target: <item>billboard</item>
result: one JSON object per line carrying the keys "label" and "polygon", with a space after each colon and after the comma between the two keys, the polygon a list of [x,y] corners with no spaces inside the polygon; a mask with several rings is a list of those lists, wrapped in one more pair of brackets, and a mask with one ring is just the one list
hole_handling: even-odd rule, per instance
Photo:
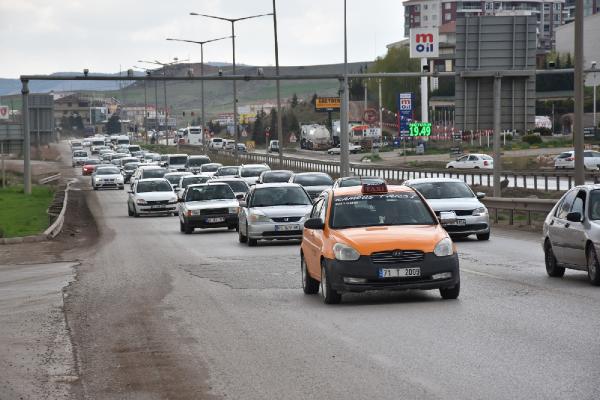
{"label": "billboard", "polygon": [[438,28],[410,28],[410,58],[435,58],[439,56],[439,35]]}
{"label": "billboard", "polygon": [[400,136],[407,136],[409,133],[409,124],[412,120],[413,116],[413,112],[414,96],[412,92],[408,92],[404,93],[398,93],[397,104],[399,124],[398,123]]}
{"label": "billboard", "polygon": [[315,111],[320,112],[335,111],[339,111],[341,102],[340,97],[317,97],[315,103]]}

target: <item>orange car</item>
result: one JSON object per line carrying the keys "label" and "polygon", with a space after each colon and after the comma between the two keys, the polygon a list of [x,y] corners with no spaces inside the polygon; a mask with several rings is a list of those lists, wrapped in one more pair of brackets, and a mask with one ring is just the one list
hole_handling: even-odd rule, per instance
{"label": "orange car", "polygon": [[325,304],[340,303],[343,292],[360,292],[368,290],[438,289],[443,299],[457,299],[460,289],[459,259],[453,242],[440,223],[452,223],[453,213],[442,213],[439,220],[421,195],[411,188],[403,186],[366,185],[332,189],[323,192],[315,201],[309,219],[305,222],[301,247],[301,265],[304,294],[317,294],[320,287]]}

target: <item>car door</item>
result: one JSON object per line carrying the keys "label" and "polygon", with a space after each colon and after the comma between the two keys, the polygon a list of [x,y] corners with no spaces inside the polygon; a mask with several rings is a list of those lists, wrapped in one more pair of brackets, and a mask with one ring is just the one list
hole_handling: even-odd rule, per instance
{"label": "car door", "polygon": [[469,156],[463,156],[456,160],[454,164],[455,168],[465,168],[467,163]]}
{"label": "car door", "polygon": [[585,169],[595,169],[596,167],[595,160],[593,156],[593,152],[591,151],[584,151],[584,165]]}
{"label": "car door", "polygon": [[575,222],[567,221],[565,224],[565,233],[563,251],[565,262],[572,265],[585,266],[586,264],[585,246],[586,240],[584,227],[586,214],[584,213],[586,200],[587,199],[585,190],[578,190],[571,207],[570,212],[579,212],[583,218],[581,222]]}
{"label": "car door", "polygon": [[238,218],[238,222],[239,230],[245,234],[245,235],[249,235],[246,229],[246,225],[248,217],[249,211],[249,207],[253,199],[253,196],[254,190],[250,190],[247,195],[244,207],[240,207],[239,215]]}
{"label": "car door", "polygon": [[[320,276],[320,254],[321,248],[317,234],[318,230],[304,228],[303,239],[303,244],[304,256],[308,269],[312,276],[316,277]],[[324,208],[325,200],[322,196],[315,201],[310,214],[310,218],[319,218],[321,214],[321,210]]]}
{"label": "car door", "polygon": [[468,158],[465,168],[474,168],[479,167],[478,162],[479,164],[479,157],[474,155],[470,155]]}
{"label": "car door", "polygon": [[552,247],[554,255],[559,263],[563,263],[567,262],[565,256],[565,246],[569,232],[570,223],[566,220],[566,216],[570,211],[578,191],[578,189],[573,189],[564,196],[556,210],[554,215],[553,215],[548,227],[548,234]]}

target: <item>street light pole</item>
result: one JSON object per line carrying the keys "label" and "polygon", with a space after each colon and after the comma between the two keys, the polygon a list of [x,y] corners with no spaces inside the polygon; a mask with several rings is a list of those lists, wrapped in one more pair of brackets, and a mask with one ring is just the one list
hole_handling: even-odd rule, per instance
{"label": "street light pole", "polygon": [[[232,60],[232,74],[236,76],[235,42],[235,22],[266,16],[272,15],[272,13],[262,14],[238,18],[227,18],[192,12],[191,11],[190,16],[201,16],[226,21],[231,23],[232,53],[233,51]],[[237,81],[233,79],[233,102],[234,124],[234,151],[236,163],[239,162],[238,144],[239,138],[237,113]]]}
{"label": "street light pole", "polygon": [[[277,135],[279,144],[278,148],[279,162],[280,167],[284,166],[283,165],[283,130],[282,123],[281,104],[280,81],[278,78],[276,82],[277,110]],[[276,0],[273,0],[273,10],[274,36],[275,52],[276,72],[276,76],[279,77],[280,72],[279,67],[278,35],[277,28],[276,4]]]}
{"label": "street light pole", "polygon": [[584,149],[583,114],[584,103],[583,78],[583,40],[584,36],[583,25],[583,1],[576,1],[575,11],[574,34],[574,52],[575,54],[574,67],[574,130],[573,135],[574,141],[575,185],[583,185],[585,182],[583,153]]}
{"label": "street light pole", "polygon": [[594,134],[596,134],[597,129],[596,108],[596,91],[597,87],[596,74],[595,70],[596,68],[596,61],[592,61],[591,66],[594,71],[593,74],[593,118]]}
{"label": "street light pole", "polygon": [[349,159],[349,138],[348,134],[349,122],[349,89],[348,84],[347,47],[347,11],[346,0],[344,0],[344,74],[342,82],[341,95],[340,147],[340,176],[342,177],[349,176],[350,172]]}

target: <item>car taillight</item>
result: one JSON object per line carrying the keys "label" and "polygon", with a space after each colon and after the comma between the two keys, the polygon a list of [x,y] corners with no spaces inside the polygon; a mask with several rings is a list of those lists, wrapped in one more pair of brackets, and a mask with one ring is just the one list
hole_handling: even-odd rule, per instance
{"label": "car taillight", "polygon": [[565,159],[567,160],[565,161],[574,161],[574,157],[569,157]]}

